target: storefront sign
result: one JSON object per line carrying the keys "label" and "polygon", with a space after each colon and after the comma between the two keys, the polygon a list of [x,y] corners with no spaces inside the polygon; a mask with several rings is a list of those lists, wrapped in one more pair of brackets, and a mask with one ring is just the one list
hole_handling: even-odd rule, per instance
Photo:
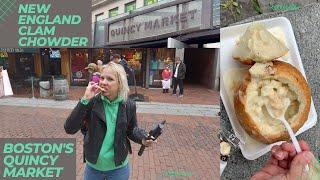
{"label": "storefront sign", "polygon": [[1,51],[9,53],[35,53],[39,52],[39,49],[33,48],[0,48],[0,52]]}
{"label": "storefront sign", "polygon": [[109,43],[113,43],[134,40],[143,38],[152,37],[175,32],[196,28],[201,26],[201,22],[202,0],[197,0],[182,4],[181,4],[161,9],[154,11],[148,13],[123,20],[110,24],[108,29],[109,33],[108,39]]}
{"label": "storefront sign", "polygon": [[1,0],[0,7],[0,27],[1,31],[0,36],[1,41],[6,43],[0,43],[0,47],[60,47],[89,47],[91,43],[91,13],[90,11],[91,1],[66,0],[56,0],[52,1],[44,0],[37,0],[36,2],[33,0]]}

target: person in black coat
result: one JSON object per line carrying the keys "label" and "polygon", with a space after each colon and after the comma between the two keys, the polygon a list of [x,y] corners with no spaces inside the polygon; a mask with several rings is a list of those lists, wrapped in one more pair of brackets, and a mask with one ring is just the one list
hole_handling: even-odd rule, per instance
{"label": "person in black coat", "polygon": [[178,85],[179,87],[179,97],[183,97],[183,81],[185,78],[186,71],[186,67],[184,63],[183,63],[179,57],[176,57],[176,65],[173,72],[173,95],[176,95],[176,90]]}

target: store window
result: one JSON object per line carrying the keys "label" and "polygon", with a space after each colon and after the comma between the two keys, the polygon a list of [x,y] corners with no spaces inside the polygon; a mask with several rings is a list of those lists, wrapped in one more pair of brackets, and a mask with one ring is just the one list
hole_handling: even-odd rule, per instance
{"label": "store window", "polygon": [[42,70],[43,79],[44,78],[50,78],[53,76],[60,76],[61,74],[61,54],[59,49],[53,48],[47,48],[39,50],[41,51]]}
{"label": "store window", "polygon": [[97,63],[98,60],[100,60],[104,63],[102,64],[106,64],[107,60],[106,62],[106,53],[105,49],[101,48],[96,48],[92,49],[92,62]]}
{"label": "store window", "polygon": [[143,55],[145,50],[143,49],[114,49],[110,50],[111,55],[112,54],[118,54],[122,56],[126,61],[128,66],[128,68],[125,68],[126,72],[128,75],[128,82],[130,86],[133,86],[134,84],[134,79],[135,77],[137,87],[138,86],[143,86],[143,84],[145,76],[144,76],[146,68],[145,67],[146,61]]}
{"label": "store window", "polygon": [[133,2],[130,2],[126,4],[125,5],[125,11],[126,13],[132,11],[134,11],[136,8],[136,1],[131,1]]}
{"label": "store window", "polygon": [[86,65],[87,67],[88,61],[88,50],[86,49],[72,49],[70,50],[71,62],[72,83],[71,81],[72,85],[82,85],[84,86],[88,84],[89,76],[89,74],[87,70],[85,70]]}
{"label": "store window", "polygon": [[103,20],[103,14],[105,13],[100,13],[96,15],[95,16],[95,22],[102,20]]}
{"label": "store window", "polygon": [[146,6],[154,4],[158,2],[158,0],[144,0],[144,5]]}
{"label": "store window", "polygon": [[159,48],[157,49],[151,49],[151,58],[149,61],[149,81],[148,83],[150,87],[161,87],[162,85],[162,72],[165,68],[165,66],[169,65],[170,68],[173,73],[174,62],[175,54],[175,49]]}
{"label": "store window", "polygon": [[8,69],[9,67],[8,57],[8,53],[6,52],[4,52],[0,51],[0,66],[2,66],[4,70]]}
{"label": "store window", "polygon": [[109,11],[109,18],[114,17],[118,15],[118,7],[115,8],[110,10]]}
{"label": "store window", "polygon": [[34,62],[34,57],[32,53],[16,53],[16,71],[15,75],[26,78],[35,75]]}

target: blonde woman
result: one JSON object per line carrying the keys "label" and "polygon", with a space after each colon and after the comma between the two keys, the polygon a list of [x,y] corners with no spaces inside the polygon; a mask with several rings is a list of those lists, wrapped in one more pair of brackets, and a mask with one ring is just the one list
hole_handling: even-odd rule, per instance
{"label": "blonde woman", "polygon": [[68,134],[74,134],[85,124],[88,131],[85,136],[84,141],[85,158],[87,163],[84,174],[84,180],[97,180],[110,179],[125,180],[129,179],[130,170],[128,160],[128,152],[132,152],[129,139],[137,143],[149,146],[154,142],[151,140],[145,140],[148,134],[137,126],[136,107],[135,102],[128,98],[129,89],[127,82],[126,74],[122,66],[113,62],[111,62],[102,67],[102,72],[100,78],[99,84],[92,82],[89,83],[83,96],[66,121],[64,126],[65,130]]}

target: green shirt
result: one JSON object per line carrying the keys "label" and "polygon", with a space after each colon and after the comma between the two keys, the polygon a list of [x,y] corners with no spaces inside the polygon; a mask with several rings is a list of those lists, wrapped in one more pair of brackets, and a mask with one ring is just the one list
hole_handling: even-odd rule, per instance
{"label": "green shirt", "polygon": [[[118,112],[119,105],[122,101],[121,97],[117,97],[114,101],[110,102],[105,96],[101,95],[101,99],[102,99],[105,112],[105,116],[107,128],[106,134],[104,138],[103,142],[96,164],[93,164],[87,161],[87,164],[96,170],[105,171],[111,170],[123,167],[127,165],[128,163],[128,156],[127,156],[125,161],[119,166],[115,166],[114,157],[114,139],[115,133],[116,123]],[[82,97],[81,102],[82,104],[86,105],[90,102]]]}

